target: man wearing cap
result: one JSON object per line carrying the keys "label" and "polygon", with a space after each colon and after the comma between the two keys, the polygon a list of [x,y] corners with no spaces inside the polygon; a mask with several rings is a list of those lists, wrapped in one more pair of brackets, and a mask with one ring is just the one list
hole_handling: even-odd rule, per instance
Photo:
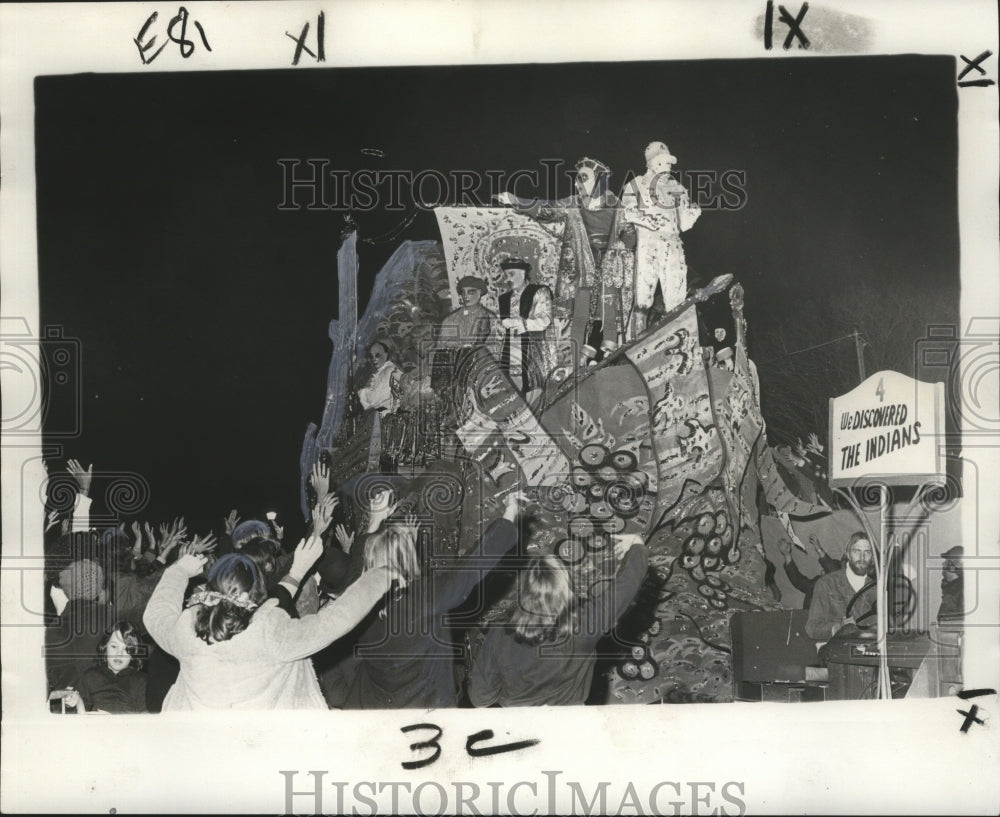
{"label": "man wearing cap", "polygon": [[874,566],[874,550],[865,533],[857,532],[849,539],[845,553],[846,563],[844,568],[820,577],[815,584],[805,629],[808,636],[818,641],[828,641],[844,626],[855,624],[874,609],[876,596],[874,585],[856,602],[849,617],[847,609],[851,599],[872,580],[868,577]]}
{"label": "man wearing cap", "polygon": [[690,202],[687,191],[670,173],[677,160],[663,142],[653,142],[645,149],[646,173],[628,183],[622,195],[625,221],[637,225],[637,236],[634,328],[636,334],[644,331],[658,282],[661,289],[665,310],[669,312],[685,300],[687,289],[687,269],[680,233],[690,228],[701,214],[700,207]]}
{"label": "man wearing cap", "polygon": [[447,348],[461,348],[480,345],[486,343],[493,337],[497,315],[481,304],[481,298],[487,290],[486,282],[482,278],[468,275],[461,278],[456,285],[462,306],[446,316],[442,322],[438,345]]}
{"label": "man wearing cap", "polygon": [[500,364],[530,403],[539,395],[555,365],[555,352],[552,341],[552,292],[546,285],[529,283],[530,262],[510,258],[499,265],[506,275],[510,289],[498,298],[499,312],[504,335]]}
{"label": "man wearing cap", "polygon": [[954,546],[941,554],[941,558],[945,560],[942,569],[941,592],[941,601],[937,616],[938,624],[961,622],[964,617],[964,596],[962,558],[964,554],[964,548],[960,546]]}
{"label": "man wearing cap", "polygon": [[95,560],[81,557],[70,564],[59,573],[59,586],[67,597],[68,601],[56,624],[46,631],[46,665],[50,690],[77,684],[77,675],[94,663],[98,645],[110,621],[110,611],[107,604],[104,570]]}

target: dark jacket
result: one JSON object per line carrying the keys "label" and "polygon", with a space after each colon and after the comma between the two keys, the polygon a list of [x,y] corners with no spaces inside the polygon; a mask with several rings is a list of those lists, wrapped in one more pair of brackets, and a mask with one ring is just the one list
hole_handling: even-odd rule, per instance
{"label": "dark jacket", "polygon": [[583,705],[591,686],[598,642],[615,624],[636,596],[647,569],[647,554],[644,546],[636,545],[628,550],[616,579],[602,583],[598,591],[582,604],[577,620],[578,630],[564,643],[533,645],[519,642],[509,628],[490,629],[475,661],[469,680],[469,697],[475,706]]}
{"label": "dark jacket", "polygon": [[146,697],[146,676],[142,671],[130,672],[126,669],[123,673],[114,674],[103,663],[89,668],[82,673],[77,688],[88,711],[100,710],[111,713],[140,713],[147,712]]}
{"label": "dark jacket", "polygon": [[447,565],[430,572],[412,582],[398,599],[386,601],[383,616],[378,609],[371,615],[357,643],[358,668],[344,706],[348,708],[438,708],[456,706],[459,692],[455,674],[456,658],[461,657],[461,648],[452,643],[444,619],[445,615],[463,602],[486,574],[517,541],[517,527],[505,518],[494,522],[486,532],[480,546],[454,567]]}
{"label": "dark jacket", "polygon": [[107,604],[76,599],[69,601],[55,625],[46,629],[45,650],[49,690],[63,688],[75,684],[77,678],[95,662],[98,645],[110,624],[110,610]]}

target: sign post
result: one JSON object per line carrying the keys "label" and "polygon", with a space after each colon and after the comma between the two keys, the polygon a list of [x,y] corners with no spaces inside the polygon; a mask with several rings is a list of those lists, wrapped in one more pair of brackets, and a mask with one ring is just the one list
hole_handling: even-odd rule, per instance
{"label": "sign post", "polygon": [[[944,432],[944,383],[925,383],[894,371],[881,371],[870,376],[850,392],[830,400],[829,438],[830,486],[847,500],[858,516],[871,540],[877,547],[876,572],[876,643],[879,653],[878,698],[891,698],[891,691],[885,647],[887,630],[888,518],[891,485],[918,485],[918,496],[928,487],[945,484],[945,467],[940,440]],[[859,487],[869,492],[876,485],[878,489],[880,516],[879,536],[875,536],[860,505],[852,493]]]}

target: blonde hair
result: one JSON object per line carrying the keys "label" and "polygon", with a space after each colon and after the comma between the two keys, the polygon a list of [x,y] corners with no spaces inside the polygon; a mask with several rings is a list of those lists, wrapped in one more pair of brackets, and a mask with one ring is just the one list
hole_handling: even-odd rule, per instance
{"label": "blonde hair", "polygon": [[571,577],[565,564],[553,554],[532,557],[522,577],[517,607],[511,618],[515,639],[530,644],[539,644],[546,641],[558,643],[569,637],[573,621],[573,594]]}
{"label": "blonde hair", "polygon": [[421,576],[421,571],[414,537],[395,524],[384,524],[369,535],[365,544],[364,559],[364,569],[367,570],[377,566],[387,566],[408,583]]}

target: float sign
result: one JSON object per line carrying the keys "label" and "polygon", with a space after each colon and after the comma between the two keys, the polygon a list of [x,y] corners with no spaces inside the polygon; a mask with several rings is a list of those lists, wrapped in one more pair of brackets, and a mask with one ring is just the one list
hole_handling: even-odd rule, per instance
{"label": "float sign", "polygon": [[887,484],[906,485],[945,483],[945,466],[943,454],[944,414],[944,383],[925,383],[888,369],[872,375],[853,390],[830,400],[829,469],[831,487],[847,486],[859,479],[875,478]]}

